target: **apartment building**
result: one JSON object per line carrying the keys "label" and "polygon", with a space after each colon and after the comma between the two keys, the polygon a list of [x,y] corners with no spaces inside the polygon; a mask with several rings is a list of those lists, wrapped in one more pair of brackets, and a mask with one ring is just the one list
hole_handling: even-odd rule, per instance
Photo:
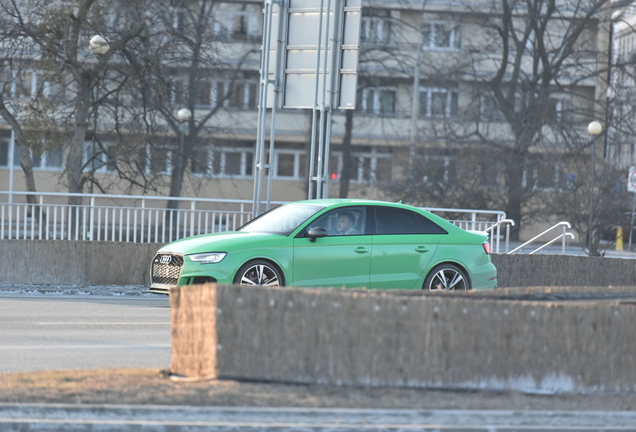
{"label": "apartment building", "polygon": [[[363,0],[357,108],[348,115],[343,111],[333,113],[329,181],[329,196],[339,196],[343,178],[349,179],[348,197],[402,199],[419,205],[485,208],[510,212],[510,200],[525,201],[528,192],[548,191],[564,187],[573,179],[563,155],[586,144],[586,123],[603,115],[606,75],[601,71],[607,63],[610,30],[605,24],[606,9],[593,2],[580,2],[580,9],[563,7],[560,13],[545,17],[543,34],[528,28],[527,11],[520,9],[506,17],[500,3],[439,1]],[[253,195],[254,151],[257,127],[259,50],[262,27],[262,2],[243,0],[216,3],[204,33],[203,45],[211,54],[193,76],[187,55],[172,63],[163,78],[162,113],[171,113],[172,119],[157,117],[152,128],[117,128],[119,115],[102,95],[113,89],[111,83],[95,83],[94,103],[85,145],[85,172],[108,192],[167,195],[177,152],[189,145],[181,195],[216,198],[251,199]],[[304,110],[278,110],[276,126],[276,143],[271,163],[273,200],[295,200],[307,197],[308,154],[311,137],[311,112]],[[32,151],[37,190],[65,192],[65,143],[62,138],[56,146],[45,145]],[[48,98],[73,98],[73,91],[62,94],[33,63],[32,69],[19,70],[3,93],[6,101],[26,101],[38,94]],[[174,35],[185,31],[200,2],[192,1],[175,5],[169,22],[164,20],[164,33]],[[8,189],[11,129],[0,120],[0,189]],[[194,119],[175,128],[176,111],[185,107],[192,110]],[[15,190],[25,189],[18,163],[20,152],[14,152]],[[126,99],[131,111],[145,99],[134,94],[134,85]],[[135,167],[140,173],[124,176],[118,168],[118,162]],[[514,30],[503,39],[500,32],[506,19]],[[153,179],[150,189],[144,191],[138,178]],[[553,75],[543,82],[547,63],[551,64]],[[523,217],[519,202],[510,217]],[[515,64],[501,67],[503,57]],[[93,61],[86,45],[86,62]],[[517,189],[509,186],[519,178]]]}
{"label": "apartment building", "polygon": [[610,93],[612,116],[618,120],[614,129],[610,129],[607,151],[607,157],[612,165],[625,171],[626,175],[629,167],[636,165],[636,143],[633,124],[636,117],[636,105],[634,101],[636,94],[636,34],[634,30],[636,23],[636,5],[630,4],[626,6],[617,7],[613,13],[614,22],[613,31],[613,66],[611,71],[612,89]]}

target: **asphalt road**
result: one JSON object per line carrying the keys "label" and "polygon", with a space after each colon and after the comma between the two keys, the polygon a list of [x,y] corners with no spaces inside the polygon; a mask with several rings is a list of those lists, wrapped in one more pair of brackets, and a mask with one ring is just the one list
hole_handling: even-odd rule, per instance
{"label": "asphalt road", "polygon": [[[88,430],[121,431],[337,431],[407,431],[416,430],[446,432],[468,431],[499,432],[582,431],[636,431],[636,411],[503,411],[481,410],[386,410],[342,409],[156,406],[142,405],[16,404],[0,404],[0,431],[84,431]],[[60,369],[123,368],[168,368],[170,363],[170,314],[168,298],[142,295],[135,288],[88,291],[83,288],[18,288],[19,293],[10,294],[13,286],[0,291],[0,372],[10,372]]]}
{"label": "asphalt road", "polygon": [[12,297],[4,295],[0,299],[0,372],[18,372],[63,369],[130,368],[166,368],[170,366],[171,343],[169,302],[167,297],[151,298],[58,296],[37,296],[29,295]]}
{"label": "asphalt road", "polygon": [[605,432],[622,431],[636,431],[636,413],[630,412],[491,411],[481,410],[398,410],[281,408],[132,406],[15,404],[0,404],[0,428],[4,431],[46,431],[50,432],[75,430],[152,431],[301,431],[305,432],[320,431],[381,431],[494,432],[601,431]]}

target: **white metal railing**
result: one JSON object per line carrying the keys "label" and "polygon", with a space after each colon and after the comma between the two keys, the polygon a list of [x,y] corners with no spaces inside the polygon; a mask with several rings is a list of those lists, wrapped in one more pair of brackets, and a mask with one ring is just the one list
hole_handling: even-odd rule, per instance
{"label": "white metal railing", "polygon": [[[495,245],[495,252],[498,253],[500,252],[500,237],[499,233],[501,226],[505,226],[505,249],[507,254],[509,250],[510,228],[511,226],[515,226],[515,222],[511,219],[502,219],[495,224],[491,226],[486,230],[490,235],[490,239],[491,247],[493,247],[493,239],[496,238]],[[492,231],[496,229],[498,234],[492,236]]]}
{"label": "white metal railing", "polygon": [[[27,192],[12,192],[13,198],[12,203],[3,202],[2,197],[10,193],[0,191],[0,239],[26,239],[145,242],[169,242],[185,237],[202,234],[235,230],[252,218],[252,201],[241,200],[118,195],[52,193],[35,193],[37,204],[26,203]],[[436,208],[423,208],[448,220],[463,229],[490,232],[491,244],[496,240],[495,252],[499,251],[500,228],[505,217],[505,212],[483,210]],[[171,198],[179,203],[179,208],[175,210],[166,208]],[[75,196],[81,204],[69,205],[68,199]],[[277,205],[285,203],[277,200],[271,204]]]}
{"label": "white metal railing", "polygon": [[561,238],[562,244],[562,254],[565,254],[566,245],[566,241],[568,238],[573,239],[575,238],[574,234],[566,230],[571,228],[570,223],[565,221],[561,221],[543,232],[537,235],[531,239],[509,252],[507,254],[512,254],[520,250],[533,242],[544,235],[553,230],[560,227],[562,228],[562,233],[545,244],[534,250],[529,254],[533,254],[539,251],[552,244]]}
{"label": "white metal railing", "polygon": [[[252,201],[242,200],[157,197],[149,196],[43,193],[31,194],[37,196],[37,204],[25,203],[27,193],[13,192],[14,197],[23,198],[22,202],[4,203],[0,202],[0,239],[45,239],[144,242],[169,242],[182,238],[201,234],[235,230],[252,218]],[[179,209],[167,209],[167,203],[172,198],[179,203]],[[67,202],[69,196],[77,197],[81,204],[71,206]],[[0,192],[0,196],[6,192]]]}

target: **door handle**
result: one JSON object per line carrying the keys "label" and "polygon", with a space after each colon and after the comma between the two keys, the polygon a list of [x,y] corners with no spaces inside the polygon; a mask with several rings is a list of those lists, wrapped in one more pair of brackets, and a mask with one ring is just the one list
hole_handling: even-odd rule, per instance
{"label": "door handle", "polygon": [[419,246],[415,248],[415,251],[421,253],[428,252],[428,249],[424,246]]}
{"label": "door handle", "polygon": [[354,249],[354,252],[361,254],[366,253],[369,251],[367,248],[363,247],[356,247],[358,248]]}

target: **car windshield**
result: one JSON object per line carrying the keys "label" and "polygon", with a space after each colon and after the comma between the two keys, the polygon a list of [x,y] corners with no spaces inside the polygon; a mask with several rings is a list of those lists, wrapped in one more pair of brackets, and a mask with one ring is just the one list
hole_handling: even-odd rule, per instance
{"label": "car windshield", "polygon": [[322,207],[313,205],[301,204],[290,204],[275,208],[242,226],[238,231],[269,233],[284,235],[288,235],[304,222],[310,217],[324,208]]}

